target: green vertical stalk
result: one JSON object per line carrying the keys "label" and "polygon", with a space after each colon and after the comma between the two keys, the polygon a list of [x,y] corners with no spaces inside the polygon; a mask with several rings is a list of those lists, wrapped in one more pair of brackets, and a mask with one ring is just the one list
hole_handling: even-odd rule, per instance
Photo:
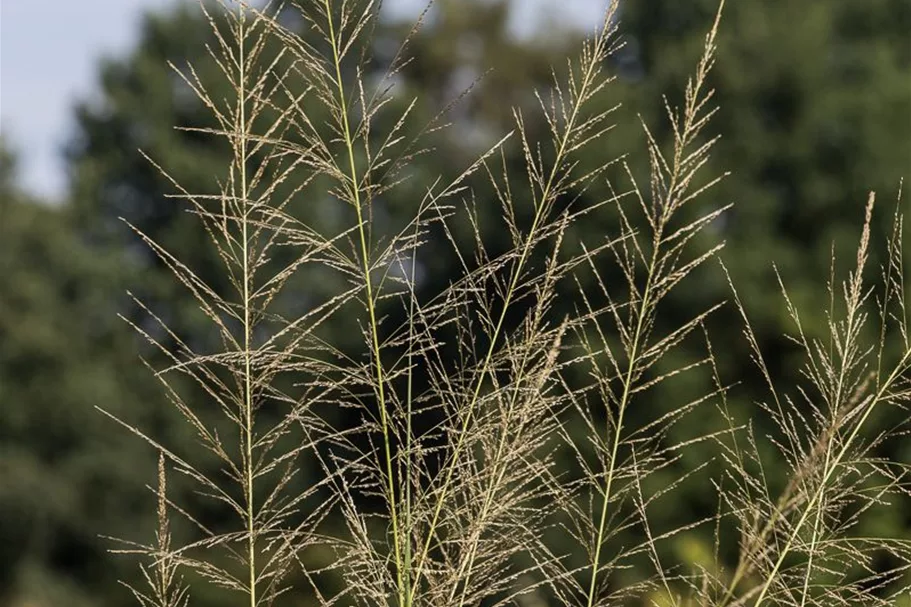
{"label": "green vertical stalk", "polygon": [[238,36],[239,44],[238,114],[239,120],[239,132],[235,147],[241,184],[240,199],[242,217],[243,293],[243,302],[244,316],[243,322],[244,364],[244,413],[245,481],[246,505],[248,576],[250,607],[257,607],[255,538],[255,524],[253,458],[253,409],[251,363],[251,337],[252,333],[250,291],[251,274],[250,263],[250,248],[248,226],[248,190],[246,169],[247,153],[247,124],[245,108],[246,94],[246,63],[244,29],[245,21],[245,10],[242,4],[239,8]]}
{"label": "green vertical stalk", "polygon": [[355,155],[354,142],[349,121],[346,97],[342,76],[338,37],[332,17],[332,10],[330,0],[323,0],[324,4],[333,58],[343,133],[348,159],[348,168],[352,199],[357,215],[362,270],[366,287],[366,297],[370,324],[372,353],[376,376],[378,405],[383,436],[386,480],[393,534],[398,602],[401,607],[409,607],[410,603],[403,576],[403,565],[393,468],[391,442],[386,402],[384,369],[381,360],[381,350],[378,337],[378,326],[372,285],[369,255]]}
{"label": "green vertical stalk", "polygon": [[[620,401],[618,415],[612,439],[611,451],[607,478],[605,483],[603,501],[596,540],[595,553],[592,560],[592,571],[587,598],[586,607],[594,606],[595,590],[598,576],[609,501],[616,468],[616,460],[620,443],[624,417],[631,397],[632,377],[636,369],[644,326],[644,319],[648,312],[648,306],[652,304],[651,299],[651,291],[658,252],[658,247],[656,243],[651,260],[646,284],[634,334],[627,370],[623,382],[623,392]],[[660,242],[660,236],[655,242]]]}

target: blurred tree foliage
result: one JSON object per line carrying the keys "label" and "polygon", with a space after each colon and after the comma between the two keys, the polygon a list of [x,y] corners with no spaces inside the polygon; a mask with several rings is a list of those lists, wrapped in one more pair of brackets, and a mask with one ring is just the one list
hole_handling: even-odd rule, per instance
{"label": "blurred tree foliage", "polygon": [[148,466],[148,450],[120,432],[112,432],[111,424],[94,409],[97,404],[121,413],[132,411],[141,423],[152,423],[157,413],[145,405],[162,401],[146,371],[137,365],[132,337],[115,325],[123,277],[118,275],[119,262],[104,250],[88,248],[74,228],[68,209],[43,205],[17,188],[13,153],[4,148],[0,160],[0,309],[0,514],[0,605],[98,605],[99,596],[126,597],[113,582],[117,575],[130,574],[122,560],[112,560],[98,535],[149,532],[150,505],[143,485],[155,469]]}
{"label": "blurred tree foliage", "polygon": [[[118,313],[144,327],[146,313],[123,294],[128,289],[187,338],[203,344],[208,338],[193,300],[120,217],[124,218],[195,269],[218,290],[231,288],[194,217],[172,198],[173,185],[136,151],[141,148],[189,191],[211,191],[227,165],[225,145],[200,133],[177,130],[173,126],[214,126],[211,117],[167,63],[183,68],[190,61],[205,80],[216,73],[204,47],[213,36],[196,6],[146,17],[136,49],[127,57],[103,61],[98,99],[77,108],[78,132],[68,151],[72,185],[67,208],[44,207],[17,189],[9,151],[0,160],[0,259],[5,273],[0,289],[0,535],[0,604],[128,605],[115,579],[129,574],[131,563],[103,552],[113,545],[98,534],[141,538],[147,532],[152,504],[142,485],[152,478],[153,454],[92,408],[98,404],[158,435],[179,441],[186,430],[175,422],[153,380],[135,357],[138,350],[155,366],[160,360],[115,318]],[[736,203],[714,234],[728,243],[724,255],[776,374],[783,378],[797,377],[791,349],[781,335],[790,327],[774,284],[773,259],[798,306],[821,312],[807,318],[810,331],[822,331],[832,240],[843,260],[851,261],[867,190],[876,189],[885,208],[911,167],[911,6],[905,0],[728,2],[713,81],[721,108],[710,130],[722,134],[708,173],[733,172],[702,204]],[[474,83],[471,93],[447,114],[451,129],[433,133],[425,142],[434,152],[414,157],[409,181],[380,201],[377,239],[405,223],[436,174],[450,174],[513,127],[511,106],[522,108],[531,135],[545,135],[532,90],[549,88],[552,65],[559,71],[578,46],[575,33],[522,40],[508,34],[509,11],[503,2],[440,0],[408,50],[414,58],[397,81],[400,105],[415,95],[420,103],[408,134],[413,136],[449,102]],[[661,95],[678,104],[717,3],[713,0],[627,1],[622,4],[621,31],[627,44],[613,56],[610,68],[619,76],[603,98],[604,108],[623,103],[602,153],[611,159],[625,153],[638,178],[645,148],[638,114],[662,141],[669,136]],[[763,395],[759,381],[750,381],[751,365],[735,310],[729,306],[714,316],[714,342],[726,380],[748,378],[736,401],[742,409]],[[718,267],[707,267],[672,301],[661,320],[669,326],[730,295]],[[433,294],[455,274],[459,261],[441,237],[422,255],[423,289]],[[379,22],[369,54],[374,77],[387,67],[409,25]],[[480,221],[493,253],[508,246],[488,184],[477,180]],[[576,226],[575,238],[593,245],[616,231],[610,210]],[[303,201],[314,224],[330,229],[346,220],[329,199]],[[360,337],[349,327],[326,326],[327,338],[353,347]],[[331,293],[337,283],[301,278],[299,307],[314,287]],[[689,490],[686,502],[695,509],[714,506],[707,491]],[[706,388],[705,377],[694,376],[674,397],[691,396]],[[603,199],[610,191],[597,182],[573,205]],[[506,162],[521,176],[521,150],[512,144]],[[680,544],[681,555],[712,548],[707,536],[702,544]],[[684,508],[678,506],[656,515],[670,520]],[[701,357],[696,343],[679,360]],[[891,213],[880,210],[882,231]]]}

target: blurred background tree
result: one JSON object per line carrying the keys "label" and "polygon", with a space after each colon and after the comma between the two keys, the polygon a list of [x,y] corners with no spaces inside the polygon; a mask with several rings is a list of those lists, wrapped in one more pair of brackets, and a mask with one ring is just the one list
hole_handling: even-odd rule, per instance
{"label": "blurred background tree", "polygon": [[153,510],[142,487],[153,472],[146,450],[102,420],[94,406],[103,405],[117,412],[131,412],[144,423],[150,423],[165,410],[145,406],[162,402],[148,373],[136,364],[134,339],[116,324],[117,304],[124,277],[119,274],[120,261],[104,250],[88,248],[75,228],[70,209],[44,205],[17,188],[13,154],[4,147],[0,161],[0,265],[3,277],[0,289],[0,524],[0,605],[17,605],[27,598],[35,605],[97,605],[100,597],[123,601],[113,578],[131,572],[122,559],[112,560],[98,535],[149,532]]}
{"label": "blurred background tree", "polygon": [[[105,552],[114,545],[99,534],[147,538],[152,504],[143,483],[153,479],[154,454],[94,410],[98,404],[162,436],[180,441],[187,430],[175,422],[160,390],[136,357],[140,351],[154,367],[160,360],[115,315],[141,324],[146,314],[124,294],[129,289],[190,340],[207,341],[193,300],[120,218],[124,218],[194,267],[218,289],[229,288],[195,218],[165,194],[174,193],[170,182],[136,151],[140,148],[190,191],[208,191],[226,165],[228,150],[214,139],[173,126],[212,126],[212,118],[166,63],[193,64],[204,78],[215,72],[204,46],[213,36],[197,6],[147,16],[133,53],[101,64],[97,98],[76,110],[77,131],[68,150],[70,189],[65,207],[45,207],[17,188],[12,153],[4,148],[0,162],[0,260],[5,272],[0,288],[0,561],[0,605],[127,605],[130,600],[115,580],[136,575],[130,561]],[[881,202],[894,199],[900,179],[911,173],[911,4],[903,0],[728,2],[713,81],[720,110],[709,131],[722,134],[708,173],[733,172],[709,197],[714,206],[735,202],[714,233],[728,244],[723,256],[748,306],[760,342],[780,379],[796,378],[793,350],[782,336],[789,328],[774,278],[774,260],[797,305],[821,312],[805,320],[813,334],[824,329],[831,244],[850,262],[867,190],[878,190]],[[409,49],[414,60],[401,75],[399,100],[417,96],[419,104],[411,135],[474,82],[473,89],[446,115],[453,128],[435,133],[424,143],[435,151],[414,157],[409,182],[381,199],[382,223],[390,232],[407,220],[434,176],[465,166],[477,152],[512,128],[511,106],[523,107],[531,134],[544,132],[532,91],[550,87],[550,66],[560,69],[578,46],[581,34],[568,30],[519,38],[510,31],[510,11],[522,10],[521,1],[439,0]],[[608,66],[619,77],[604,96],[604,108],[623,103],[602,153],[610,159],[628,153],[634,171],[644,167],[644,141],[637,114],[664,140],[669,136],[661,96],[678,103],[717,4],[714,0],[645,2],[623,1],[621,31],[626,43]],[[725,380],[746,380],[731,402],[743,412],[764,394],[751,366],[735,309],[726,307],[713,317],[711,329]],[[722,273],[714,266],[700,270],[697,287],[678,292],[661,318],[669,326],[730,295]],[[433,294],[457,272],[458,261],[447,243],[438,238],[422,256],[422,290]],[[370,68],[381,74],[410,25],[380,21],[370,51]],[[510,246],[495,217],[499,210],[485,181],[476,180],[480,221],[492,252]],[[682,493],[684,503],[656,512],[656,524],[670,523],[687,510],[704,513],[715,505],[709,493],[694,487]],[[581,241],[596,243],[615,230],[611,211],[605,210],[572,233]],[[306,201],[313,223],[329,228],[344,220],[327,200]],[[694,374],[670,399],[654,397],[657,409],[704,392],[708,378]],[[675,545],[681,560],[712,548],[708,532]],[[349,327],[326,326],[326,337],[351,348],[359,341]],[[595,184],[576,205],[608,196],[607,186]],[[303,297],[314,284],[329,293],[339,285],[311,279],[299,287]],[[512,146],[506,162],[518,167],[523,159]],[[699,358],[698,342],[678,360]],[[895,534],[909,521],[889,520]],[[691,461],[707,460],[708,453],[693,452]],[[879,213],[883,233],[890,212]]]}

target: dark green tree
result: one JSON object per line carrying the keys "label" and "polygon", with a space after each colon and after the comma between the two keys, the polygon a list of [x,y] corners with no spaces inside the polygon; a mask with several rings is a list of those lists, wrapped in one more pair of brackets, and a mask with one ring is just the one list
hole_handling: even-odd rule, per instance
{"label": "dark green tree", "polygon": [[[783,316],[777,310],[771,262],[776,262],[786,284],[793,284],[795,301],[810,303],[819,291],[806,277],[828,275],[832,240],[850,262],[858,218],[862,216],[867,192],[877,190],[884,208],[892,203],[911,165],[911,90],[911,48],[906,37],[911,24],[911,5],[900,0],[883,0],[864,4],[835,0],[823,2],[732,2],[726,6],[715,79],[720,109],[713,129],[722,136],[713,160],[714,172],[731,171],[718,194],[736,203],[721,228],[728,245],[726,256],[769,341],[781,333]],[[634,108],[650,108],[646,121],[660,126],[658,96],[679,89],[687,70],[687,59],[700,44],[699,33],[718,3],[707,1],[690,3],[627,3],[622,20],[630,43],[620,56],[620,67]],[[879,224],[884,234],[891,213],[883,211]]]}
{"label": "dark green tree", "polygon": [[110,543],[100,536],[149,532],[150,509],[144,478],[154,473],[152,454],[114,429],[94,408],[100,404],[116,412],[137,411],[145,423],[155,424],[155,412],[145,406],[161,400],[145,372],[137,367],[132,337],[116,319],[118,308],[118,262],[116,257],[86,246],[74,226],[68,209],[45,204],[22,191],[17,182],[13,154],[3,146],[0,161],[0,333],[0,538],[0,603],[8,605],[96,605],[103,598],[113,604],[126,595],[115,580],[129,571],[123,562],[110,560]]}

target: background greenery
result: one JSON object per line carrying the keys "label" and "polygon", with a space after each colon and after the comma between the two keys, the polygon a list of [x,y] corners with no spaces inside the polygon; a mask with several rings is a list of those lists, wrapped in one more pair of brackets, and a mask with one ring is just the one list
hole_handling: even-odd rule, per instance
{"label": "background greenery", "polygon": [[[186,431],[175,419],[138,355],[154,358],[116,315],[140,322],[144,315],[125,293],[131,290],[189,340],[206,340],[194,303],[119,218],[123,217],[195,267],[209,269],[203,278],[217,286],[219,270],[194,218],[165,197],[172,187],[136,150],[160,161],[189,191],[219,175],[229,151],[196,134],[174,130],[174,125],[208,126],[211,118],[166,64],[192,62],[200,72],[214,68],[204,48],[212,33],[196,7],[147,16],[132,54],[100,64],[96,99],[76,109],[77,132],[67,149],[70,184],[66,205],[48,206],[17,187],[14,151],[4,146],[0,158],[0,546],[0,606],[131,605],[118,579],[137,575],[131,559],[110,554],[108,537],[149,538],[154,504],[144,484],[154,479],[154,453],[95,411],[97,405],[156,433],[178,441]],[[710,130],[722,134],[709,173],[733,172],[710,196],[735,204],[714,235],[728,244],[722,256],[734,276],[774,375],[784,381],[797,372],[785,334],[789,328],[776,283],[773,260],[797,305],[821,313],[807,318],[810,334],[824,335],[831,243],[850,263],[868,190],[877,190],[881,201],[895,200],[901,178],[911,176],[911,4],[904,0],[750,0],[729,3],[720,33],[718,63],[712,77],[720,110]],[[534,87],[548,87],[551,69],[578,45],[575,32],[551,32],[520,41],[507,33],[507,4],[472,0],[441,0],[409,49],[415,59],[402,74],[403,97],[416,94],[425,121],[479,77],[484,76],[452,112],[453,127],[433,136],[434,152],[414,159],[408,188],[383,201],[383,225],[392,230],[411,217],[413,203],[433,176],[460,165],[511,127],[511,106],[532,107]],[[698,54],[717,3],[713,0],[624,1],[621,13],[626,48],[613,57],[610,69],[618,75],[607,102],[623,104],[602,152],[606,158],[630,151],[632,166],[645,166],[639,116],[662,136],[662,93],[676,100]],[[736,310],[730,305],[714,316],[714,345],[725,376],[744,378],[731,403],[746,412],[763,388],[753,373]],[[729,296],[722,272],[714,264],[699,271],[699,287],[675,294],[661,317],[669,325]],[[442,241],[428,256],[421,288],[433,293],[453,275],[457,261]],[[372,66],[380,72],[410,25],[382,21],[374,35]],[[653,514],[660,519],[712,508],[705,491],[689,486],[678,503]],[[908,536],[911,508],[895,508],[877,522],[879,533]],[[577,226],[579,239],[594,240],[614,218],[606,211]],[[710,536],[678,546],[681,559],[691,560],[712,547]],[[323,201],[309,201],[315,222],[340,222]],[[338,344],[354,338],[349,327],[327,326],[326,335]],[[911,444],[889,455],[894,461],[911,462]],[[333,287],[311,277],[299,289]],[[492,194],[481,180],[473,185],[481,200]],[[882,212],[877,227],[884,236],[891,213]],[[496,214],[500,207],[492,200],[480,210]],[[700,391],[698,376],[681,390]],[[528,131],[542,133],[546,125],[529,123]],[[486,234],[496,251],[496,239],[509,235]]]}

